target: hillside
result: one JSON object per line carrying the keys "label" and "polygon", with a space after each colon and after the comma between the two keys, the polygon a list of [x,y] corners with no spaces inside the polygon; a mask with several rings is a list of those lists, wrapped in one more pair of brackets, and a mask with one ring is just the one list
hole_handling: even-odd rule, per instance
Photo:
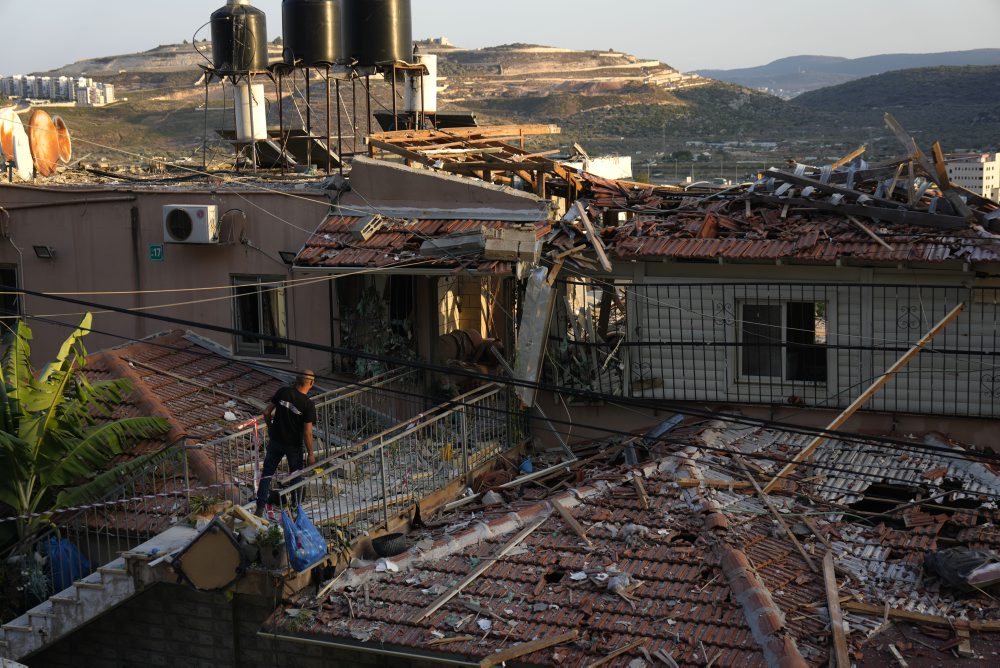
{"label": "hillside", "polygon": [[[472,50],[422,43],[423,49],[440,55],[440,103],[442,110],[475,112],[483,123],[555,123],[563,126],[563,135],[534,139],[532,146],[567,149],[573,142],[580,142],[592,152],[632,155],[644,162],[668,156],[672,174],[681,168],[675,162],[696,157],[719,164],[720,159],[732,167],[738,161],[780,162],[786,157],[834,159],[860,143],[873,140],[876,157],[896,155],[900,148],[884,129],[881,115],[890,110],[908,127],[924,134],[917,137],[943,140],[946,149],[976,147],[987,149],[997,146],[996,124],[1000,116],[1000,67],[963,67],[893,72],[802,95],[791,102],[746,87],[682,73],[666,64],[614,51],[573,51],[535,45],[517,44]],[[117,86],[122,102],[102,109],[61,108],[60,112],[75,134],[78,157],[89,153],[102,160],[121,161],[110,146],[145,156],[200,157],[206,117],[199,56],[190,45],[170,45],[135,54],[85,60],[54,72],[84,73]],[[216,136],[215,129],[233,126],[231,96],[218,83],[211,85],[207,120],[210,152],[224,162],[232,157],[232,148]],[[373,78],[374,110],[391,108],[390,87]],[[296,100],[285,99],[285,121],[304,116],[303,90],[299,81]],[[352,126],[367,127],[354,121],[349,84],[342,93],[348,106],[341,119],[346,135]],[[314,80],[314,119],[325,110],[325,85]],[[846,67],[844,60],[818,57],[811,60],[813,68]],[[269,123],[277,123],[274,85],[267,84]],[[797,64],[788,58],[780,66],[790,72]],[[200,50],[210,51],[210,44],[198,43]]]}
{"label": "hillside", "polygon": [[891,112],[909,129],[941,141],[947,147],[969,147],[996,146],[998,139],[997,131],[1000,123],[1000,66],[940,67],[895,71],[804,94],[792,101],[792,105],[829,122],[850,127],[882,127],[882,117],[886,111]]}
{"label": "hillside", "polygon": [[768,91],[785,98],[791,98],[806,92],[896,70],[949,66],[977,66],[1000,65],[1000,49],[978,49],[974,50],[923,54],[885,54],[853,59],[808,55],[783,58],[763,66],[726,70],[698,70],[698,74],[710,78]]}

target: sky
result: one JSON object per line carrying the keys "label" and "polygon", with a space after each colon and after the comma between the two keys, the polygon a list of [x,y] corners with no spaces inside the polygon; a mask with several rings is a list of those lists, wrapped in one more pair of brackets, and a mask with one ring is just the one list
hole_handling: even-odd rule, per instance
{"label": "sky", "polygon": [[[576,49],[616,50],[662,61],[681,70],[726,69],[762,65],[779,58],[802,54],[855,57],[885,53],[916,53],[998,47],[997,31],[1000,26],[1000,0],[845,0],[813,2],[798,0],[714,0],[710,2],[675,0],[412,0],[415,38],[445,36],[458,46],[473,48],[519,42]],[[43,0],[0,0],[0,75],[50,70],[84,58],[124,54],[189,39],[224,0]],[[280,35],[280,0],[256,0],[255,5],[267,13],[270,39]],[[209,34],[205,27],[198,39]]]}

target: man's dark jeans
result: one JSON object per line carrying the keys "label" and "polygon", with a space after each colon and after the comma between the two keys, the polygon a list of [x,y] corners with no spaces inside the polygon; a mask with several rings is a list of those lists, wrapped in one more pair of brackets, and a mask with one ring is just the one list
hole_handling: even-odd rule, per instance
{"label": "man's dark jeans", "polygon": [[256,511],[258,515],[262,515],[269,496],[272,478],[277,470],[283,457],[287,457],[290,472],[295,472],[303,469],[304,459],[304,451],[301,445],[289,446],[273,441],[269,442],[264,461],[262,475],[258,491]]}

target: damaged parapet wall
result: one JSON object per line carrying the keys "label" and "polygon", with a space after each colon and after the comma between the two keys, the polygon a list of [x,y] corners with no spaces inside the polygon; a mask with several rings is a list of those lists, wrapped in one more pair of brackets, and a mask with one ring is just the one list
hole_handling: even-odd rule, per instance
{"label": "damaged parapet wall", "polygon": [[741,551],[729,546],[721,546],[719,550],[720,567],[727,580],[735,600],[743,607],[746,618],[755,639],[760,646],[769,665],[773,667],[788,668],[807,668],[808,664],[800,653],[795,641],[785,630],[785,616],[772,598],[768,589],[758,578],[745,554]]}

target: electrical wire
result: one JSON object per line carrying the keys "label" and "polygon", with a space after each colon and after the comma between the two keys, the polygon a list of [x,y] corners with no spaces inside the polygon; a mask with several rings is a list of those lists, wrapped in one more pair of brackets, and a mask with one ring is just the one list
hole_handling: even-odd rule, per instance
{"label": "electrical wire", "polygon": [[[749,426],[775,428],[783,432],[814,436],[823,436],[848,442],[881,443],[904,448],[944,453],[953,452],[950,448],[921,445],[916,445],[911,442],[883,437],[873,437],[831,430],[821,429],[715,411],[695,409],[677,402],[663,401],[651,402],[562,387],[546,383],[533,382],[510,378],[502,379],[486,374],[414,360],[399,359],[386,356],[268,335],[149,313],[136,313],[112,306],[111,311],[139,317],[239,336],[251,337],[264,341],[278,343],[288,346],[376,361],[389,365],[419,369],[512,386],[526,387],[547,392],[564,393],[587,399],[603,401],[615,405],[641,406],[654,410],[673,410],[678,413],[742,424]],[[1000,454],[975,453],[975,457],[1000,463]],[[59,300],[100,308],[106,306],[60,296]],[[37,296],[45,294],[23,289],[16,292]],[[0,289],[11,289],[1,285]]]}
{"label": "electrical wire", "polygon": [[[445,402],[452,406],[470,406],[480,411],[508,416],[525,417],[536,422],[535,431],[558,433],[553,426],[544,424],[548,422],[573,427],[579,427],[590,432],[603,433],[613,437],[638,438],[635,433],[600,425],[535,417],[508,409],[482,407],[460,401]],[[798,463],[802,469],[826,471],[853,479],[867,477],[871,483],[895,483],[906,486],[913,486],[914,479],[894,476],[887,473],[874,473],[848,468],[835,464],[810,461]],[[657,438],[642,437],[647,445],[651,443],[678,447],[666,453],[659,453],[661,457],[676,456],[691,450],[707,453],[730,456],[734,453],[731,449],[669,436]],[[932,455],[944,460],[975,461],[983,454],[970,451],[959,452],[949,448],[935,450]],[[741,456],[754,461],[766,461],[781,465],[796,462],[785,456],[760,451],[756,452],[739,452]],[[92,329],[88,331],[184,353],[188,355],[199,355],[194,351],[148,340],[142,340]],[[357,382],[347,386],[374,389],[392,395],[426,399],[425,394],[386,387],[375,388],[363,382]],[[825,480],[822,485],[823,491],[863,496],[864,492],[849,488],[838,487]],[[866,437],[859,444],[886,451],[886,456],[898,455],[899,448],[872,443],[872,437]],[[722,470],[728,470],[723,462],[707,461],[708,466]],[[976,494],[1000,500],[1000,492],[978,492]],[[894,470],[908,471],[917,474],[923,469],[894,466]],[[927,445],[904,440],[903,445],[915,447]],[[206,351],[203,355],[207,357],[218,357],[213,353]],[[746,428],[747,433],[752,433],[757,428]],[[954,493],[963,493],[958,488]],[[493,380],[497,383],[503,383],[498,379]],[[66,323],[56,323],[67,327]]]}

